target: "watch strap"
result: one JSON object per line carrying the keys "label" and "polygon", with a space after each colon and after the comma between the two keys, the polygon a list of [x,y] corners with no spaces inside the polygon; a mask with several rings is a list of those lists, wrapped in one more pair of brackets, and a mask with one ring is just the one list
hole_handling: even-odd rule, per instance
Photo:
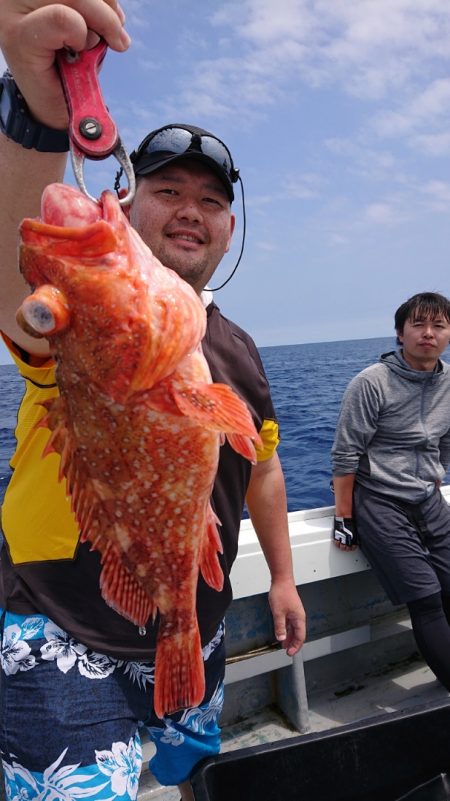
{"label": "watch strap", "polygon": [[25,100],[17,86],[11,73],[7,70],[0,79],[0,131],[8,138],[27,149],[34,149],[41,152],[67,152],[69,148],[69,139],[67,131],[50,128],[32,118]]}

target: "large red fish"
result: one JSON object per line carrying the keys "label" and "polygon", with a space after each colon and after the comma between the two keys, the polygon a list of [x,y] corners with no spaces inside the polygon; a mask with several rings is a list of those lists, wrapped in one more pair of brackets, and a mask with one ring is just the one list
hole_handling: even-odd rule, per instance
{"label": "large red fish", "polygon": [[207,324],[204,307],[192,288],[172,271],[161,265],[127,221],[114,194],[105,191],[97,204],[72,187],[53,183],[42,195],[41,219],[25,219],[21,225],[20,267],[33,292],[18,310],[18,320],[29,333],[47,337],[55,360],[60,397],[46,403],[46,413],[40,424],[52,430],[44,453],[60,453],[60,480],[64,477],[83,541],[87,540],[102,554],[101,591],[106,603],[140,627],[161,613],[156,652],[154,709],[159,716],[200,703],[204,694],[204,671],[196,611],[196,589],[200,569],[207,584],[220,591],[224,580],[217,553],[223,549],[209,500],[216,471],[221,438],[225,432],[233,447],[252,461],[255,457],[253,442],[260,440],[246,405],[227,385],[213,384],[200,345]]}

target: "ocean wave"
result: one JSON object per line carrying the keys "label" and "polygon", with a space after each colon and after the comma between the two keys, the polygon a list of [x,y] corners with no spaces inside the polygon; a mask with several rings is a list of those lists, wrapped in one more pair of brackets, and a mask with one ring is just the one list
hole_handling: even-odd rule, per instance
{"label": "ocean wave", "polygon": [[[343,392],[351,378],[366,366],[377,361],[381,354],[395,347],[393,338],[269,347],[259,349],[271,386],[272,394],[282,436],[279,452],[286,480],[289,511],[332,505],[334,499],[328,486],[331,477],[330,452]],[[2,395],[0,405],[0,496],[4,491],[10,476],[8,464],[14,445],[13,431],[16,423],[16,413],[23,391],[23,380],[18,376],[14,366],[0,366],[0,377],[2,381]]]}

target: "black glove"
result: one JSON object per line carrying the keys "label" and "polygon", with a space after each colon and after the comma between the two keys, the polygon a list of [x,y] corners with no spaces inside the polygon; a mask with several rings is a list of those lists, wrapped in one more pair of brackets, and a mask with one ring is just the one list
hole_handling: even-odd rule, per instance
{"label": "black glove", "polygon": [[348,547],[356,546],[358,543],[356,527],[352,517],[341,517],[335,516],[334,518],[333,537],[335,541]]}

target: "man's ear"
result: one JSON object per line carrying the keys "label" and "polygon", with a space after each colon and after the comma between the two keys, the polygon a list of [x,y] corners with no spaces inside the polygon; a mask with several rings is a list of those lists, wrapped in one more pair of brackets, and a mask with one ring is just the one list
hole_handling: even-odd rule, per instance
{"label": "man's ear", "polygon": [[[128,220],[129,222],[130,218],[130,204],[125,204],[127,205],[122,205],[122,209],[124,213]],[[125,197],[127,194],[128,190],[125,188],[120,188],[118,192],[118,196],[120,199]]]}

